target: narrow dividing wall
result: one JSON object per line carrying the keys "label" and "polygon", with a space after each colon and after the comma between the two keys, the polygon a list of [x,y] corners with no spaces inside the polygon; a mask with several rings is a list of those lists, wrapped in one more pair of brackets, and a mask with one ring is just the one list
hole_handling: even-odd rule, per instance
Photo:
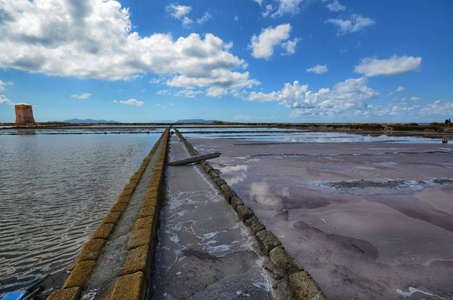
{"label": "narrow dividing wall", "polygon": [[[169,133],[167,128],[143,162],[138,170],[131,178],[129,183],[125,186],[116,203],[82,249],[76,261],[75,267],[61,288],[50,295],[47,300],[76,300],[80,298],[81,292],[96,264],[98,258],[127,208],[133,193],[154,155],[158,155],[148,187],[132,231],[130,232],[126,247],[128,253],[109,299],[145,299],[151,281],[149,272],[154,250],[154,241],[156,237],[156,233],[159,204],[159,192],[161,188],[165,165]],[[159,153],[155,152],[162,143]]]}
{"label": "narrow dividing wall", "polygon": [[[284,273],[292,294],[295,299],[327,299],[318,285],[308,272],[303,269],[293,257],[284,248],[279,240],[271,231],[267,230],[265,226],[254,213],[252,209],[245,205],[238,195],[235,192],[218,174],[207,161],[202,161],[200,164],[205,172],[209,175],[218,188],[225,199],[233,208],[236,212],[240,220],[247,226],[248,226],[259,244],[263,254],[267,256],[271,260],[275,267]],[[176,134],[185,145],[189,153],[194,156],[200,155],[188,140],[184,138],[179,131],[175,129]]]}

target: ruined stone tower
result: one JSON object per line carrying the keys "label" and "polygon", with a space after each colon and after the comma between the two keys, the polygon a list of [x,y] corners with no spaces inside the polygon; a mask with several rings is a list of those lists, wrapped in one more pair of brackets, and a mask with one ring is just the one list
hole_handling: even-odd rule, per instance
{"label": "ruined stone tower", "polygon": [[20,124],[35,123],[35,121],[33,116],[32,105],[19,104],[15,106],[16,120],[16,124]]}

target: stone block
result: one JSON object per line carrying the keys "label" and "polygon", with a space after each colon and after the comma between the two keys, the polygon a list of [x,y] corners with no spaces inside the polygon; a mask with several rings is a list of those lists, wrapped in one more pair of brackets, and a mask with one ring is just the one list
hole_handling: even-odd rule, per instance
{"label": "stone block", "polygon": [[134,230],[145,229],[152,228],[152,227],[154,223],[154,216],[147,216],[149,217],[138,218],[135,223],[134,226]]}
{"label": "stone block", "polygon": [[118,199],[117,203],[129,203],[131,199],[131,195],[122,195],[124,194],[120,195],[119,199]]}
{"label": "stone block", "polygon": [[100,253],[106,242],[104,239],[91,239],[87,242],[86,242],[80,253],[78,257],[77,262],[89,260],[96,260],[99,256]]}
{"label": "stone block", "polygon": [[157,207],[158,201],[157,197],[151,196],[146,195],[143,201],[142,206],[152,206]]}
{"label": "stone block", "polygon": [[214,181],[218,187],[222,187],[220,186],[225,185],[227,184],[226,181],[219,176],[219,177],[214,179]]}
{"label": "stone block", "polygon": [[289,274],[296,273],[296,272],[303,271],[303,269],[299,264],[283,247],[279,246],[272,249],[269,253],[269,257],[273,264],[279,268],[283,271]]}
{"label": "stone block", "polygon": [[253,210],[246,206],[242,205],[238,205],[236,208],[236,211],[239,217],[242,221],[249,219],[254,216],[254,214]]}
{"label": "stone block", "polygon": [[237,196],[236,192],[234,190],[230,189],[231,190],[228,190],[224,192],[223,191],[223,195],[225,199],[228,203],[231,203],[231,199],[235,196]]}
{"label": "stone block", "polygon": [[237,196],[235,196],[231,198],[231,202],[230,203],[234,210],[236,210],[237,206],[240,205],[244,205],[243,201]]}
{"label": "stone block", "polygon": [[91,260],[87,260],[89,261],[82,261],[76,264],[75,268],[74,269],[66,280],[63,286],[64,289],[68,288],[77,287],[82,287],[85,283],[87,279],[95,265],[95,261]]}
{"label": "stone block", "polygon": [[223,192],[225,192],[231,190],[230,186],[227,184],[223,184],[220,186],[220,190]]}
{"label": "stone block", "polygon": [[102,223],[94,233],[92,236],[92,239],[103,239],[108,240],[115,226],[115,224],[110,224]]}
{"label": "stone block", "polygon": [[262,222],[255,216],[250,217],[252,218],[247,219],[244,223],[251,228],[252,232],[256,235],[257,232],[261,231],[266,229]]}
{"label": "stone block", "polygon": [[110,211],[113,212],[119,212],[123,213],[126,209],[128,205],[128,203],[124,202],[117,202],[112,208]]}
{"label": "stone block", "polygon": [[131,231],[127,245],[127,250],[130,250],[144,245],[151,244],[152,239],[151,235],[152,231],[151,228],[146,228],[142,229],[136,230]]}
{"label": "stone block", "polygon": [[80,287],[71,287],[73,288],[69,288],[57,290],[52,293],[47,299],[48,300],[75,300],[79,299],[80,295],[81,289]]}
{"label": "stone block", "polygon": [[299,300],[305,299],[318,300],[327,300],[326,296],[323,293],[317,284],[308,272],[304,271],[300,271],[292,274],[289,277],[289,285],[292,291],[295,298]]}
{"label": "stone block", "polygon": [[135,273],[140,271],[146,274],[150,255],[150,245],[144,245],[139,247],[138,247],[129,251],[124,263],[121,271],[121,275],[125,275]]}
{"label": "stone block", "polygon": [[148,217],[151,216],[155,216],[156,211],[156,207],[155,206],[151,206],[147,205],[146,206],[142,206],[138,214],[138,218]]}
{"label": "stone block", "polygon": [[268,255],[270,251],[274,248],[278,246],[281,246],[281,243],[275,235],[270,231],[266,230],[261,230],[263,231],[259,231],[256,235],[258,242],[260,246],[265,252]]}
{"label": "stone block", "polygon": [[145,283],[145,277],[143,272],[138,272],[131,274],[122,276],[118,278],[115,284],[113,291],[111,295],[110,300],[141,300],[144,287]]}
{"label": "stone block", "polygon": [[122,215],[122,213],[120,212],[110,212],[104,219],[103,223],[109,224],[109,223],[113,224],[117,224],[120,219]]}

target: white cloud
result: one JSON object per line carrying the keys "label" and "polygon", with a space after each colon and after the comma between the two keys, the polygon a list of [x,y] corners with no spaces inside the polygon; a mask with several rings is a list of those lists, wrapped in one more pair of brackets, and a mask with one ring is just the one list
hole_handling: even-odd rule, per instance
{"label": "white cloud", "polygon": [[15,104],[15,103],[10,100],[3,95],[0,95],[0,104],[16,105]]}
{"label": "white cloud", "polygon": [[171,4],[172,5],[167,6],[166,8],[174,18],[180,19],[180,20],[184,18],[184,16],[188,15],[190,12],[192,8],[193,7],[188,6]]}
{"label": "white cloud", "polygon": [[203,16],[195,21],[200,25],[204,24],[207,21],[212,18],[212,16],[209,12],[205,12]]}
{"label": "white cloud", "polygon": [[168,90],[159,90],[159,91],[155,93],[158,95],[166,95],[170,94],[170,91]]}
{"label": "white cloud", "polygon": [[345,10],[345,6],[341,5],[338,0],[334,0],[328,4],[327,5],[328,10],[332,12],[344,11]]}
{"label": "white cloud", "polygon": [[293,116],[309,115],[330,116],[341,114],[346,114],[354,111],[366,109],[366,101],[376,97],[380,94],[366,85],[366,78],[363,77],[355,79],[351,78],[343,82],[337,83],[332,89],[326,88],[322,88],[317,92],[313,92],[308,89],[308,85],[300,85],[297,80],[292,84],[286,83],[283,89],[279,91],[266,94],[261,92],[251,92],[248,98],[251,101],[277,101],[281,104],[289,108],[293,109]]}
{"label": "white cloud", "polygon": [[295,49],[297,44],[301,39],[299,38],[295,38],[291,41],[292,40],[288,40],[287,42],[282,43],[282,46],[284,50],[285,50],[287,55],[290,55],[295,53]]}
{"label": "white cloud", "polygon": [[290,14],[294,15],[298,13],[299,13],[300,9],[299,8],[299,4],[304,1],[302,0],[277,0],[278,4],[278,9],[270,16],[275,17],[280,17],[284,15],[285,14]]}
{"label": "white cloud", "polygon": [[226,89],[217,87],[210,87],[212,88],[208,88],[207,91],[206,95],[212,97],[220,97],[228,94],[228,91]]}
{"label": "white cloud", "polygon": [[273,10],[273,6],[270,4],[268,4],[267,6],[266,4],[265,11],[263,11],[262,16],[265,17],[269,16]]}
{"label": "white cloud", "polygon": [[12,85],[14,84],[11,82],[3,82],[1,79],[0,81],[0,91],[1,91],[5,90],[5,86]]}
{"label": "white cloud", "polygon": [[326,65],[317,65],[311,68],[306,69],[306,72],[312,72],[318,74],[320,74],[328,72],[328,69]]}
{"label": "white cloud", "polygon": [[376,22],[372,19],[360,16],[360,15],[355,14],[350,17],[352,18],[348,20],[338,19],[329,19],[324,22],[326,23],[330,23],[338,26],[339,30],[338,34],[340,35],[350,33],[357,32],[365,28],[374,24]]}
{"label": "white cloud", "polygon": [[440,102],[442,101],[437,100],[427,105],[420,109],[420,114],[430,116],[430,115],[449,116],[453,115],[453,101],[449,101],[445,103]]}
{"label": "white cloud", "polygon": [[237,21],[235,22],[239,21],[239,18],[236,14],[234,17],[234,21]]}
{"label": "white cloud", "polygon": [[401,86],[398,86],[398,88],[396,88],[395,92],[401,92],[405,90],[405,87]]}
{"label": "white cloud", "polygon": [[69,97],[73,98],[82,99],[86,99],[90,97],[92,95],[89,93],[83,93],[81,94],[74,94]]}
{"label": "white cloud", "polygon": [[183,89],[185,90],[178,91],[178,92],[173,95],[179,97],[181,97],[179,96],[190,98],[195,98],[197,94],[202,94],[202,92],[200,91],[189,89]]}
{"label": "white cloud", "polygon": [[256,58],[260,58],[269,59],[272,55],[274,51],[274,47],[280,45],[284,47],[288,52],[295,49],[290,48],[296,46],[298,39],[296,39],[288,44],[283,45],[284,41],[289,39],[290,36],[291,26],[290,24],[283,24],[277,26],[274,28],[270,27],[262,30],[261,34],[259,36],[253,35],[249,46],[252,50],[252,56]]}
{"label": "white cloud", "polygon": [[422,57],[403,56],[399,57],[395,55],[387,59],[365,58],[360,61],[360,64],[355,67],[355,72],[369,77],[373,76],[384,75],[389,76],[398,75],[415,71],[419,69],[421,65]]}
{"label": "white cloud", "polygon": [[414,96],[410,98],[410,100],[416,102],[416,101],[420,101],[421,99],[421,98]]}
{"label": "white cloud", "polygon": [[143,101],[139,101],[135,99],[130,99],[128,100],[119,100],[121,101],[114,100],[113,103],[125,104],[127,105],[140,106],[144,105],[144,103]]}
{"label": "white cloud", "polygon": [[[73,76],[81,78],[92,78],[108,80],[130,80],[142,74],[152,73],[161,76],[167,76],[165,82],[179,76],[186,78],[215,82],[226,82],[232,77],[236,77],[235,86],[247,86],[252,81],[248,74],[237,70],[246,68],[246,63],[229,52],[233,43],[226,43],[210,33],[203,36],[193,33],[188,36],[175,39],[169,34],[153,34],[149,36],[141,36],[136,32],[131,32],[132,26],[128,10],[121,7],[120,1],[82,0],[78,1],[64,0],[31,1],[25,0],[0,0],[6,3],[2,7],[4,18],[9,20],[0,26],[0,68],[22,70],[54,76]],[[172,9],[176,16],[183,18],[189,9]],[[246,80],[241,83],[236,80]]]}
{"label": "white cloud", "polygon": [[170,4],[172,5],[167,6],[166,8],[169,13],[175,18],[181,20],[184,26],[188,27],[189,25],[193,23],[193,21],[187,16],[193,8],[189,6]]}

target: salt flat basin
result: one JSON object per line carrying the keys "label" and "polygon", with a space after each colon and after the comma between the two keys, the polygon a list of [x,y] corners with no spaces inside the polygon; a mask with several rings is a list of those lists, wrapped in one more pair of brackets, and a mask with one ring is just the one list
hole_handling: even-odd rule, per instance
{"label": "salt flat basin", "polygon": [[210,161],[213,167],[221,171],[221,175],[239,195],[255,212],[264,224],[278,236],[288,251],[293,254],[303,267],[311,273],[329,299],[451,299],[453,292],[451,281],[453,277],[453,147],[449,144],[403,144],[383,142],[353,143],[283,143],[263,142],[228,139],[191,139],[188,134],[189,141],[202,153],[217,151],[222,153],[222,157]]}

